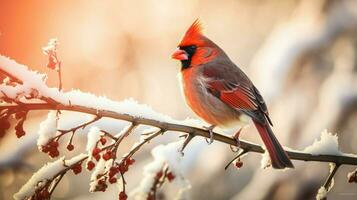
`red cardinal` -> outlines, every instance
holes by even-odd
[[[293,164],[275,136],[270,127],[272,123],[269,117],[267,107],[263,99],[258,90],[243,71],[235,65],[221,48],[202,34],[200,24],[197,19],[186,32],[177,49],[172,55],[173,58],[181,61],[181,83],[186,102],[197,115],[208,123],[212,125],[209,129],[211,133],[215,126],[226,127],[239,122],[241,116],[247,116],[252,119],[269,153],[272,165],[275,168],[282,169],[288,167],[293,169]]]

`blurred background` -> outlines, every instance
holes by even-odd
[[[47,60],[41,49],[52,38],[59,38],[59,56],[63,64],[63,82],[65,91],[75,88],[118,101],[131,97],[161,113],[169,115],[176,119],[195,117],[182,100],[176,76],[180,69],[180,63],[170,59],[170,54],[176,47],[182,35],[196,18],[201,18],[205,34],[223,48],[234,62],[246,72],[259,89],[267,102],[274,125],[274,131],[283,145],[300,150],[313,142],[324,129],[338,134],[341,150],[348,153],[357,153],[357,51],[357,1],[350,0],[284,0],[227,0],[223,1],[203,0],[160,1],[156,0],[138,1],[126,0],[114,1],[93,1],[89,0],[67,1],[10,1],[0,0],[0,53],[50,76],[48,82],[54,88],[57,84],[56,73],[45,68]],[[187,147],[184,160],[186,160],[185,177],[192,183],[186,199],[314,199],[318,188],[323,184],[329,169],[327,164],[295,161],[295,170],[281,171],[260,168],[260,155],[251,153],[243,159],[244,167],[238,170],[233,167],[224,172],[224,166],[234,155],[227,146],[216,142],[209,146],[199,137]],[[12,195],[26,182],[37,169],[50,160],[46,155],[38,151],[35,143],[39,123],[46,116],[46,112],[35,112],[26,124],[27,136],[17,140],[14,134],[8,134],[0,143],[0,199],[12,199]],[[118,188],[112,188],[104,193],[92,194],[88,193],[89,173],[85,172],[78,176],[67,175],[56,190],[53,199],[117,199]],[[346,173],[353,170],[353,166],[343,166],[337,173],[334,187],[327,197],[331,199],[357,199],[357,185],[347,183]],[[152,144],[137,156],[138,163],[129,171],[128,188],[133,189],[140,181],[143,165],[151,161],[150,149],[157,144],[177,140],[177,134],[168,134]],[[172,199],[178,189],[173,185],[165,184],[160,191],[160,199]],[[242,138],[254,142],[261,143],[255,128],[251,126],[242,133]],[[77,143],[84,147],[86,140],[85,136],[77,138]],[[80,153],[81,149],[77,148],[70,156]]]

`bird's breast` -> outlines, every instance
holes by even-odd
[[[237,123],[241,114],[240,112],[230,107],[221,101],[221,100],[210,93],[205,85],[205,78],[198,67],[192,67],[182,71],[179,76],[181,87],[182,93],[187,104],[194,112],[197,115],[205,121],[210,124],[225,127]]]

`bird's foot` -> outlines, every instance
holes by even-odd
[[[214,140],[213,137],[214,133],[213,132],[214,127],[215,129],[215,125],[210,125],[212,126],[206,127],[204,126],[203,128],[207,130],[209,132],[210,136],[209,141],[206,137],[206,141],[208,144],[212,144]]]
[[[237,144],[238,149],[240,146],[240,141],[239,137],[243,129],[243,127],[242,127],[237,131],[239,132],[235,133],[236,134],[232,137],[236,140]]]
[[[239,132],[237,132],[233,135],[233,139],[236,140],[236,146],[232,146],[232,145],[230,146],[232,151],[234,152],[238,152],[240,148],[240,141],[239,137],[244,127],[242,127],[237,131]]]

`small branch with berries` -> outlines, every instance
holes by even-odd
[[[148,194],[147,195],[146,199],[148,200],[152,200],[156,199],[157,193],[157,191],[165,182],[167,179],[170,183],[171,182],[175,179],[175,175],[171,172],[170,173],[169,168],[167,164],[164,164],[159,172],[157,172],[152,185]]]

